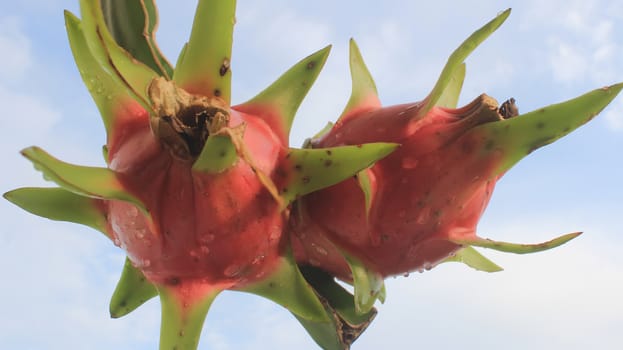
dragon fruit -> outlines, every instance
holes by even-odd
[[[32,213],[52,219],[84,224],[102,232],[115,244],[126,251],[128,257],[110,305],[111,317],[123,316],[158,294],[162,305],[160,349],[193,349],[197,347],[204,318],[214,298],[223,290],[237,290],[264,296],[288,308],[305,326],[325,326],[320,335],[337,338],[335,312],[327,298],[320,298],[303,277],[294,261],[284,229],[294,199],[352,176],[394,150],[397,145],[381,143],[320,149],[293,149],[288,147],[288,136],[295,112],[325,62],[330,47],[323,49],[297,63],[273,84],[248,102],[231,107],[231,71],[230,66],[235,0],[200,0],[189,42],[184,46],[174,70],[158,50],[153,36],[158,21],[153,1],[80,0],[82,19],[66,11],[65,16],[69,42],[81,75],[101,113],[107,134],[104,152],[107,168],[87,167],[62,162],[36,146],[21,151],[46,178],[60,186],[52,188],[22,188],[6,193],[4,197]],[[331,338],[339,348],[345,340]]]
[[[576,237],[581,233],[571,233],[541,244],[515,244],[480,238],[476,234],[477,224],[490,199],[497,180],[518,161],[534,150],[556,140],[590,120],[606,106],[623,88],[622,84],[602,88],[566,102],[519,115],[513,98],[499,106],[495,99],[483,94],[462,108],[455,108],[465,75],[464,59],[483,41],[502,24],[510,13],[508,9],[470,36],[450,57],[435,86],[426,98],[419,102],[386,107],[381,107],[373,80],[354,41],[351,41],[350,60],[353,90],[350,100],[338,121],[308,142],[308,147],[315,148],[354,145],[370,142],[393,142],[401,145],[399,149],[355,177],[303,197],[297,204],[297,213],[292,216],[291,231],[296,257],[300,263],[322,269],[344,280],[354,283],[357,308],[361,311],[369,310],[377,298],[383,301],[384,295],[383,281],[385,277],[427,270],[445,261],[459,261],[477,269],[492,272],[502,269],[472,247],[484,247],[507,252],[528,253],[554,248]]]

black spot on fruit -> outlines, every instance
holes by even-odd
[[[180,284],[181,282],[180,278],[173,276],[175,277],[170,277],[165,280],[166,284],[172,286],[176,286]]]

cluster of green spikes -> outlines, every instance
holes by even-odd
[[[69,40],[82,77],[89,88],[100,112],[108,135],[113,133],[118,106],[127,106],[127,101],[136,101],[144,110],[154,112],[147,88],[154,79],[162,77],[194,94],[222,99],[229,106],[231,102],[231,56],[236,0],[200,0],[189,41],[184,46],[173,68],[157,47],[154,36],[158,21],[154,0],[81,0],[81,20],[66,11],[65,16]],[[346,349],[368,326],[376,314],[374,302],[386,298],[382,278],[369,271],[355,258],[347,258],[353,273],[354,296],[322,271],[305,267],[297,268],[289,251],[274,279],[240,291],[262,295],[288,308],[322,348],[330,350]],[[59,161],[37,147],[31,147],[21,152],[49,179],[58,184],[61,188],[24,188],[5,193],[6,198],[30,212],[47,218],[86,225],[106,234],[106,218],[96,208],[96,199],[113,199],[132,203],[147,212],[140,201],[124,190],[112,170],[72,165]],[[483,126],[483,130],[514,154],[498,170],[501,174],[531,151],[560,137],[589,120],[608,104],[623,87],[619,84],[591,92],[562,104],[550,106],[515,119],[503,125],[494,123]],[[209,295],[184,319],[168,290],[150,283],[143,274],[126,259],[121,277],[110,303],[110,315],[114,318],[122,317],[159,294],[162,304],[161,349],[193,350],[197,347],[205,315],[217,292]],[[253,99],[235,107],[239,111],[255,115],[261,110],[274,110],[277,128],[285,146],[296,111],[326,61],[330,48],[326,47],[299,62]],[[419,112],[421,118],[434,106],[456,107],[465,75],[465,58],[503,23],[509,14],[508,9],[470,36],[450,57],[439,78]],[[358,172],[395,149],[394,144],[374,144],[363,147],[346,146],[334,152],[337,159],[350,159],[332,170],[333,177],[316,183],[291,179],[301,187],[285,192],[275,189],[273,195],[286,207],[300,196],[335,183]],[[447,261],[458,261],[479,270],[493,272],[502,269],[477,252],[472,246],[522,253],[544,250],[565,243],[579,234],[575,233],[538,245],[520,245],[484,240],[455,240],[466,247]],[[352,79],[352,95],[340,119],[367,108],[366,103],[378,100],[375,84],[354,41],[351,41],[350,63]],[[241,153],[232,135],[215,135],[209,139],[194,165],[194,170],[218,173],[232,164]],[[321,150],[309,149],[292,150],[292,156],[319,173],[324,169],[318,165]],[[358,177],[369,207],[369,186],[364,171]],[[271,283],[287,283],[284,292],[276,296]],[[214,149],[226,149],[226,156],[215,162]],[[532,135],[527,138],[516,135]]]

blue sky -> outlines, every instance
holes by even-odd
[[[594,121],[560,141],[530,155],[503,177],[479,226],[480,236],[519,242],[541,241],[566,232],[585,231],[584,235],[562,248],[526,257],[483,252],[506,269],[502,273],[488,274],[446,263],[429,272],[387,280],[388,298],[372,327],[354,344],[354,350],[370,350],[382,348],[462,349],[618,349],[623,342],[623,262],[620,217],[623,207],[623,158],[623,95]],[[284,0],[239,0],[233,60],[233,100],[240,103],[258,92],[297,60],[328,44],[334,45],[329,61],[299,113],[293,129],[292,144],[298,144],[340,113],[350,93],[347,50],[349,37],[356,37],[385,105],[417,101],[429,91],[450,52],[473,31],[508,6],[514,10],[507,22],[467,60],[467,77],[460,102],[465,103],[484,91],[501,101],[514,96],[523,112],[576,96],[591,89],[623,81],[623,3],[614,0],[434,1],[428,3],[402,0],[296,2]],[[0,200],[0,271],[4,277],[0,291],[0,348],[27,349],[157,349],[160,307],[155,299],[122,320],[109,320],[107,306],[123,262],[124,254],[98,234],[82,227],[35,218]],[[17,151],[36,144],[69,162],[102,166],[103,126],[74,65],[65,36],[62,9],[77,11],[77,1],[57,0],[0,1],[0,104],[4,109],[0,121],[0,156],[6,173],[0,179],[0,192],[21,186],[47,185]],[[289,313],[255,296],[224,292],[214,303],[205,325],[200,349],[317,349]],[[189,34],[195,2],[160,1],[161,23],[158,38],[164,52],[173,61]]]

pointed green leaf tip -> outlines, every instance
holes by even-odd
[[[354,39],[350,39],[350,67],[352,86],[351,96],[339,120],[343,121],[350,116],[362,111],[375,108],[381,106],[377,90],[376,85],[364,61],[360,51]]]
[[[287,145],[290,131],[296,112],[318,76],[324,65],[330,52],[331,46],[327,46],[300,61],[292,67],[267,88],[250,100],[233,108],[239,111],[259,116],[265,120],[281,137],[283,144]]]
[[[286,204],[301,196],[337,183],[356,174],[394,151],[400,145],[391,143],[370,143],[353,146],[343,146],[331,148],[307,149],[291,149],[284,165],[277,173],[286,176],[285,181],[278,185],[280,193]]]
[[[85,225],[104,233],[106,229],[106,218],[94,199],[75,194],[61,188],[20,188],[4,194],[4,198],[25,210],[33,214],[53,220],[70,222]]]
[[[477,250],[470,246],[468,246],[461,249],[455,253],[455,255],[446,259],[441,263],[448,262],[458,262],[463,263],[468,266],[479,271],[490,272],[498,272],[504,270],[502,268],[478,252]]]
[[[487,38],[500,27],[503,22],[507,19],[512,9],[507,9],[499,14],[492,20],[471,35],[452,53],[442,71],[435,85],[425,101],[425,105],[418,112],[415,118],[421,118],[432,108],[438,104],[448,86],[456,75],[455,71],[460,68],[465,59]]]
[[[82,166],[75,165],[63,162],[53,157],[38,147],[31,147],[23,150],[21,153],[34,164],[35,168],[43,173],[45,178],[56,183],[63,188],[79,195],[90,197],[105,199],[114,199],[126,201],[134,204],[144,211],[146,210],[143,204],[136,198],[127,192],[118,181],[113,171],[105,168]]]
[[[311,287],[306,281],[295,262],[292,254],[289,249],[280,259],[276,265],[276,269],[270,275],[266,276],[260,281],[238,289],[237,290],[261,296],[273,301],[281,305],[297,316],[313,322],[329,322],[323,306]]]
[[[236,163],[238,156],[235,146],[230,136],[225,134],[215,134],[208,137],[201,153],[193,165],[193,170],[195,171],[211,173],[220,173]]]
[[[236,0],[199,0],[188,44],[183,58],[175,69],[173,78],[178,86],[191,93],[211,97],[221,97],[229,106],[231,99],[231,72],[230,67],[236,4]]]
[[[486,239],[478,237],[452,239],[452,242],[463,245],[473,246],[491,249],[499,251],[520,254],[526,254],[544,251],[557,247],[579,236],[582,232],[576,232],[574,233],[567,234],[545,242],[536,244],[520,244],[496,241],[490,239]]]
[[[155,40],[155,34],[158,24],[158,14],[154,1],[150,0],[127,0],[123,1],[113,0],[101,0],[102,9],[107,27],[116,42],[127,51],[135,58],[148,66],[160,75],[169,79],[172,77],[173,69],[159,49]]]
[[[501,152],[502,156],[501,162],[495,171],[494,175],[502,174],[524,157],[533,151],[562,137],[589,121],[604,109],[620,92],[623,88],[623,82],[615,85],[594,90],[583,95],[565,102],[548,106],[510,119],[484,124],[472,130],[474,134],[481,136],[484,155],[488,155],[492,152]]]
[[[126,258],[121,277],[112,296],[109,307],[110,314],[112,318],[118,318],[126,315],[133,311],[145,302],[158,295],[157,289],[149,282],[141,271],[134,267],[128,258]]]

